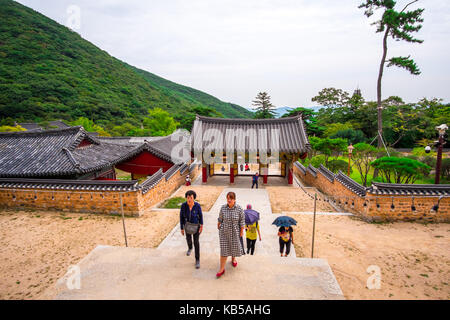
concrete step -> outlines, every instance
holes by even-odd
[[[218,280],[215,275],[219,269],[219,256],[210,253],[201,256],[201,269],[195,269],[193,256],[187,257],[184,252],[142,248],[131,248],[104,246],[98,246],[78,264],[81,271],[81,290],[68,290],[66,282],[69,276],[65,276],[59,280],[51,297],[58,299],[204,299],[208,300],[225,299],[239,300],[254,299],[342,299],[342,293],[326,261],[322,259],[290,259],[248,255],[238,258],[238,265],[235,269],[228,260],[225,274]]]
[[[278,228],[271,224],[277,215],[272,214],[269,198],[266,190],[260,189],[256,190],[233,188],[225,188],[209,212],[204,212],[204,228],[200,238],[200,251],[201,269],[195,269],[194,251],[190,257],[186,256],[187,245],[185,237],[181,235],[179,226],[175,227],[156,249],[98,246],[77,264],[80,271],[81,289],[68,289],[67,282],[74,274],[67,274],[57,282],[56,286],[47,291],[44,298],[49,299],[196,299],[214,300],[227,299],[231,300],[266,299],[343,299],[342,292],[326,260],[318,259],[296,258],[295,248],[291,247],[290,257],[280,257],[277,233]],[[224,274],[219,280],[215,277],[219,269],[220,249],[217,225],[217,219],[221,205],[226,203],[225,195],[229,191],[236,191],[238,203],[244,208],[250,203],[260,214],[260,225],[262,241],[257,241],[254,255],[239,256],[237,269],[232,267],[229,257]]]

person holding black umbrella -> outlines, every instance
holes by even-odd
[[[293,233],[293,229],[290,225],[295,225],[297,224],[296,220],[290,217],[286,216],[281,216],[276,218],[272,224],[277,225],[275,226],[280,227],[278,233],[279,238],[280,250],[281,257],[283,257],[284,248],[287,247],[284,255],[286,258],[290,252],[291,243],[293,242],[294,238]]]
[[[291,226],[287,227],[283,226],[285,227],[280,227],[278,233],[279,238],[280,250],[281,257],[283,257],[284,246],[286,249],[284,256],[286,257],[289,255],[290,251],[291,244],[293,241],[293,229]]]

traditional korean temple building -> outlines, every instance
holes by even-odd
[[[44,131],[38,130],[4,133],[0,133],[0,208],[23,208],[77,212],[136,215],[140,215],[153,206],[164,200],[185,182],[188,174],[193,180],[198,176],[201,163],[191,162],[189,156],[186,161],[170,154],[172,150],[180,141],[179,131],[165,137],[135,138],[106,138],[94,136],[79,126]],[[116,179],[116,168],[131,173],[132,179],[124,181]]]
[[[116,180],[115,167],[132,174],[136,178],[152,175],[161,169],[164,173],[181,160],[171,158],[170,150],[176,142],[172,141],[171,136],[157,138],[155,142],[145,141],[138,143],[118,143],[111,139],[97,138],[78,126],[61,129],[42,131],[38,130],[8,133],[0,133],[0,178],[29,178],[52,179],[87,180]]]
[[[16,123],[16,125],[19,125],[28,131],[41,131],[46,130],[37,123]],[[57,121],[50,121],[48,124],[50,128],[57,129],[63,129],[68,128],[71,126],[60,120],[55,120]]]
[[[214,166],[204,158],[204,154],[209,154],[224,163],[233,163],[230,167],[230,183],[234,183],[234,178],[238,173],[238,162],[247,163],[253,158],[259,163],[260,173],[263,177],[263,182],[268,183],[267,163],[262,163],[261,158],[265,153],[268,157],[279,157],[275,161],[281,162],[281,176],[286,177],[289,184],[293,184],[293,163],[300,158],[305,158],[311,149],[301,115],[297,116],[277,119],[228,119],[197,116],[193,126],[191,137],[191,155],[202,162],[202,181],[206,184],[208,176],[214,175]],[[234,159],[227,158],[227,152],[233,153]],[[246,155],[241,158],[237,154]]]

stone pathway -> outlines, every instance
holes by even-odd
[[[194,266],[195,260],[193,251],[190,257],[186,256],[187,247],[185,237],[181,236],[179,226],[175,227],[156,249],[98,246],[81,261],[77,264],[81,272],[81,289],[69,290],[66,285],[69,274],[60,279],[54,288],[48,291],[46,297],[56,299],[198,299],[215,300],[228,299],[235,300],[258,299],[343,299],[342,292],[326,260],[322,259],[296,258],[293,245],[289,257],[280,257],[277,233],[277,227],[271,224],[277,215],[272,214],[269,198],[266,189],[225,188],[209,212],[204,212],[204,230],[200,237],[201,255],[201,268],[197,270]],[[238,257],[238,267],[233,269],[229,258],[226,267],[226,272],[219,280],[214,276],[219,269],[219,242],[217,226],[217,219],[220,206],[226,203],[226,195],[228,191],[236,192],[238,204],[245,208],[248,203],[252,204],[253,208],[261,213],[260,225],[262,241],[257,241],[255,254]]]

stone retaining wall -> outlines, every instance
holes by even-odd
[[[405,192],[396,192],[399,194],[379,194],[375,186],[367,188],[360,185],[342,173],[335,174],[331,173],[324,167],[318,168],[311,167],[306,168],[297,161],[294,166],[294,173],[305,185],[315,187],[323,193],[327,195],[330,201],[335,200],[338,206],[361,217],[367,221],[396,221],[398,220],[409,221],[417,220],[431,222],[450,222],[450,199],[449,195],[429,188],[423,192],[412,189],[411,194],[401,194]],[[437,211],[432,208],[438,204],[439,200],[439,206]],[[409,185],[404,185],[405,190],[409,188]]]
[[[178,188],[185,183],[186,175],[189,174],[193,182],[198,177],[200,170],[197,165],[193,165],[189,173],[189,167],[183,166],[179,167],[175,172],[170,172],[170,178],[163,174],[159,182],[150,188],[144,193],[139,185],[131,190],[97,190],[80,190],[74,187],[68,186],[64,189],[57,190],[39,186],[28,186],[17,188],[0,188],[0,207],[11,209],[26,209],[47,210],[67,212],[95,213],[104,214],[121,214],[121,205],[120,196],[122,196],[124,214],[128,216],[138,216],[144,213],[147,209],[166,198]]]

